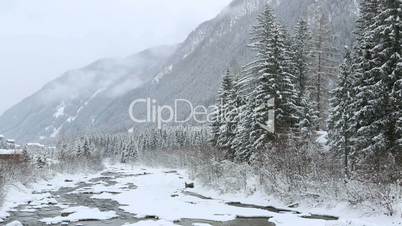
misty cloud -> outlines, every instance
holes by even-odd
[[[180,42],[200,23],[215,16],[230,0],[118,0],[82,0],[34,0],[1,0],[0,5],[0,59],[0,95],[4,97],[0,103],[0,114],[8,107],[36,91],[48,81],[57,77],[67,70],[81,67],[99,58],[127,56],[146,48],[163,44],[171,44]]]

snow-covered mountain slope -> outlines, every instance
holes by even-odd
[[[189,100],[195,104],[206,104],[211,103],[213,99],[222,74],[228,67],[233,68],[239,68],[251,58],[251,53],[247,47],[251,27],[255,22],[256,17],[260,11],[264,8],[265,1],[259,0],[236,0],[226,8],[215,18],[202,24],[190,34],[184,42],[180,44],[175,53],[171,56],[163,67],[163,70],[149,83],[137,90],[130,92],[114,101],[108,110],[101,115],[102,121],[104,122],[102,130],[109,128],[123,131],[131,126],[132,123],[127,112],[129,106],[132,101],[138,98],[151,97],[156,99],[160,105],[165,104],[173,105],[173,101],[180,98]],[[136,114],[139,118],[145,114],[146,109],[137,109]],[[180,108],[178,113],[183,115],[186,109]]]
[[[241,66],[250,61],[253,54],[247,46],[250,39],[250,30],[255,23],[257,16],[263,9],[268,0],[235,0],[213,19],[202,24],[191,33],[184,42],[179,45],[171,55],[165,50],[163,55],[142,53],[134,57],[123,60],[103,60],[80,70],[67,73],[59,79],[50,83],[33,96],[28,98],[5,113],[0,119],[0,132],[19,140],[30,141],[41,137],[70,136],[92,131],[113,132],[125,132],[133,126],[128,113],[128,109],[131,102],[136,99],[150,97],[157,99],[159,104],[172,104],[175,99],[188,99],[195,105],[212,103],[223,73],[228,68],[239,70]],[[273,6],[282,22],[290,28],[294,25],[298,18],[308,14],[312,5],[319,1],[324,12],[330,13],[332,26],[336,29],[340,46],[350,43],[354,18],[357,11],[355,0],[270,0],[269,3]],[[140,116],[145,114],[145,109],[136,109],[136,115]],[[188,109],[179,109],[178,114],[184,115]],[[135,62],[151,62],[145,65]]]
[[[13,137],[20,141],[28,141],[52,138],[63,135],[64,131],[84,132],[90,130],[96,122],[98,114],[105,110],[111,103],[115,99],[151,80],[156,73],[161,69],[160,67],[163,63],[174,51],[176,47],[163,46],[146,50],[135,55],[120,59],[105,59],[97,61],[83,68],[67,72],[57,79],[47,84],[39,91],[21,102],[4,113],[0,118],[0,130],[9,137]]]
[[[239,70],[241,66],[249,62],[253,54],[247,46],[250,39],[250,32],[258,14],[263,10],[267,0],[235,0],[215,18],[202,24],[188,36],[166,63],[163,70],[156,76],[154,80],[143,87],[120,98],[114,102],[109,111],[101,115],[102,120],[106,129],[112,127],[116,130],[123,131],[132,124],[127,113],[127,109],[131,101],[137,98],[150,97],[155,98],[160,105],[168,104],[172,106],[175,99],[186,99],[191,101],[194,106],[201,104],[208,105],[213,103],[222,76],[227,69]],[[332,25],[337,32],[336,36],[340,39],[339,47],[350,44],[354,18],[357,11],[353,0],[323,0],[321,5],[325,13],[331,11],[331,15],[343,15],[338,17],[332,16]],[[270,2],[275,9],[280,19],[291,29],[299,18],[310,12],[315,0],[271,0]],[[188,108],[179,108],[177,113],[182,119],[187,116]],[[145,109],[136,109],[136,116],[145,116]]]

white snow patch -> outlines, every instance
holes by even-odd
[[[53,132],[50,134],[50,138],[56,138],[59,134],[63,127],[65,123],[71,123],[76,120],[76,119],[79,115],[80,112],[100,93],[104,91],[104,88],[102,88],[93,93],[84,103],[84,104],[77,109],[76,114],[75,116],[70,116],[57,128],[53,128]],[[64,115],[64,107],[58,109],[62,109],[63,110],[63,114],[61,115]],[[58,117],[62,116],[58,114],[57,114]],[[62,104],[64,105],[64,101]]]
[[[173,68],[173,65],[169,65],[169,66],[164,68],[161,72],[157,74],[153,80],[154,83],[159,83],[160,80],[166,75],[172,72]]]
[[[18,221],[14,221],[12,222],[7,224],[6,226],[22,226],[24,225],[20,222]]]
[[[38,143],[27,143],[26,145],[30,147],[34,147],[43,148],[45,147],[45,145]]]
[[[74,117],[70,116],[66,121],[66,122],[70,123],[74,121],[75,121],[76,117]]]
[[[324,149],[325,150],[329,150],[328,143],[328,132],[326,131],[317,131],[317,136],[318,136],[316,140],[317,143],[321,145]]]
[[[63,123],[60,127],[56,128],[54,128],[52,134],[51,133],[50,138],[56,138],[59,134],[64,124]]]
[[[226,205],[226,203],[220,200],[203,200],[192,196],[182,195],[181,190],[183,189],[185,180],[180,178],[177,174],[166,174],[167,169],[148,169],[147,172],[152,174],[144,176],[135,176],[117,179],[118,184],[115,186],[121,186],[129,182],[135,184],[139,188],[132,190],[121,190],[121,194],[114,194],[104,193],[92,196],[91,198],[102,199],[109,199],[117,201],[122,205],[120,208],[127,212],[133,213],[140,218],[149,215],[158,216],[160,220],[175,221],[183,218],[222,221],[228,221],[233,220],[238,216],[251,217],[255,216],[270,217],[271,213],[265,210],[246,208],[242,208]],[[180,173],[184,176],[184,171]],[[179,195],[171,197],[175,194]]]
[[[161,220],[157,221],[149,220],[145,220],[147,221],[142,221],[132,224],[126,224],[122,226],[175,226],[178,224],[175,224],[169,221]]]
[[[81,206],[77,206],[79,207],[71,207],[63,210],[62,213],[71,214],[65,217],[59,216],[52,218],[45,218],[39,221],[46,223],[47,224],[57,224],[63,222],[74,222],[86,220],[106,220],[111,219],[117,217],[116,213],[113,211],[109,211],[103,212],[96,208],[92,208]]]
[[[105,88],[101,88],[92,94],[83,104],[83,105],[78,108],[75,115],[73,116],[68,117],[65,123],[71,123],[75,121],[78,117],[80,112],[95,98],[102,92],[106,89]]]
[[[61,104],[57,106],[56,111],[53,115],[53,117],[57,119],[58,118],[62,116],[64,116],[65,104],[63,101]]]
[[[16,149],[0,149],[0,155],[9,155],[22,154],[22,150]]]
[[[4,202],[1,208],[0,209],[0,222],[3,222],[5,218],[9,217],[9,215],[8,211],[12,210],[16,207],[27,202],[32,200],[32,198],[30,194],[31,193],[29,189],[24,186],[20,183],[15,183],[17,184],[5,186],[5,190],[7,191],[7,194],[4,200]]]
[[[102,88],[100,89],[93,93],[93,94],[84,104],[84,106],[87,106],[90,102],[91,101],[96,97],[102,92],[106,89],[104,88]]]
[[[56,191],[63,187],[75,187],[77,183],[83,182],[87,182],[93,178],[99,177],[100,173],[98,174],[94,174],[90,176],[83,174],[69,175],[71,174],[56,174],[53,179],[47,180],[39,180],[35,183],[25,186],[20,183],[16,183],[5,186],[5,195],[3,204],[0,207],[0,222],[4,222],[4,221],[9,215],[9,211],[15,210],[15,208],[21,205],[26,204],[30,201],[30,206],[25,209],[25,211],[31,211],[36,207],[46,207],[49,203],[57,203],[57,201],[51,196],[50,191]],[[61,208],[65,208],[67,206],[60,204],[54,206],[57,206]],[[73,180],[75,183],[67,182],[66,183],[66,179]]]

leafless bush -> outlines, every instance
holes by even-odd
[[[82,156],[77,155],[75,152],[59,153],[57,155],[57,164],[55,164],[52,168],[57,171],[59,172],[76,173],[81,171],[87,173],[93,171],[98,171],[102,169],[103,168],[102,159],[101,153],[97,152],[98,151],[93,151],[90,155]]]
[[[162,150],[140,153],[140,162],[154,166],[178,167],[187,169],[191,176],[205,185],[223,192],[234,192],[241,191],[249,193],[262,188],[269,194],[274,194],[289,202],[314,201],[313,203],[323,203],[329,200],[347,202],[354,206],[379,211],[389,215],[401,214],[398,206],[402,199],[401,187],[399,183],[387,184],[381,184],[355,178],[349,179],[345,177],[341,162],[330,153],[320,152],[313,144],[302,148],[283,148],[279,149],[271,148],[263,150],[256,155],[254,161],[251,165],[235,163],[225,160],[223,153],[219,150],[206,145],[179,150]]]
[[[18,181],[24,184],[31,180],[32,177],[34,172],[33,171],[29,162],[21,162],[17,163],[12,161],[8,162],[9,161],[0,161],[0,169],[1,175],[0,177],[3,183],[4,184],[8,182],[13,182]]]
[[[401,214],[399,205],[402,201],[402,192],[401,187],[398,183],[390,184],[381,184],[369,182],[363,182],[354,180],[356,181],[350,181],[345,184],[345,194],[344,198],[348,201],[354,206],[359,205],[369,209],[374,210],[380,208],[383,213],[390,216]]]

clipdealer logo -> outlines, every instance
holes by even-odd
[[[159,105],[156,99],[146,98],[133,100],[129,107],[129,115],[131,119],[134,123],[155,123],[160,130],[165,124],[171,123],[182,123],[193,122],[201,124],[209,123],[214,121],[215,117],[218,107],[214,105],[208,106],[208,107],[201,105],[194,106],[192,102],[188,100],[184,99],[175,99],[173,106],[169,105]],[[136,112],[140,112],[140,115],[136,115]],[[146,114],[143,113],[145,108]]]

